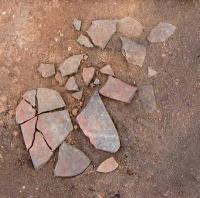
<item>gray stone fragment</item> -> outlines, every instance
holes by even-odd
[[[82,100],[81,99],[83,95],[83,91],[81,89],[81,91],[73,93],[72,96],[73,97],[78,100]]]
[[[69,78],[65,86],[66,90],[71,91],[78,91],[79,89],[74,76],[73,76]]]
[[[58,92],[54,90],[46,88],[38,88],[37,91],[38,108],[38,112],[40,115],[40,113],[49,111],[57,109],[64,107],[65,107],[65,104],[62,98]]]
[[[97,77],[94,81],[94,85],[100,85],[101,84],[99,79]]]
[[[81,26],[82,22],[80,20],[76,19],[73,20],[73,25],[75,29],[75,30],[80,31],[81,30]]]
[[[36,90],[31,90],[29,91],[28,91],[22,96],[23,98],[24,99],[28,102],[34,107],[36,106]]]
[[[162,42],[166,41],[169,37],[173,35],[176,29],[177,28],[173,25],[168,23],[160,22],[158,25],[151,30],[150,34],[147,39],[151,42],[153,43]]]
[[[81,34],[78,38],[77,41],[79,44],[89,48],[95,47],[94,46],[90,41],[85,35]]]
[[[83,131],[86,136],[90,139],[90,141],[97,149],[113,153],[117,152],[120,146],[120,143],[117,131],[105,107],[98,93],[99,92],[95,92],[93,96],[91,97],[89,102],[82,112],[77,116],[77,121],[80,127]]]
[[[59,148],[58,161],[55,168],[54,173],[55,176],[64,177],[70,177],[78,175],[85,171],[85,169],[89,166],[90,162],[90,159],[81,151],[73,146],[69,145],[64,142]]]
[[[137,43],[131,40],[124,37],[121,37],[122,45],[122,53],[125,57],[127,61],[130,65],[136,65],[142,67],[146,56],[146,47],[143,45]]]
[[[53,153],[49,148],[46,143],[41,133],[37,132],[36,131],[35,138],[33,145],[29,151],[33,164],[34,168],[37,169],[38,169],[43,165],[48,162],[50,158],[53,154]]]
[[[95,73],[95,68],[93,67],[86,67],[88,68],[83,68],[83,73],[82,74],[83,80],[86,85],[90,85],[89,84],[93,78]]]
[[[153,87],[152,85],[146,85],[139,88],[139,97],[142,103],[144,110],[148,113],[150,113],[156,110],[156,103]]]
[[[87,32],[90,37],[95,45],[101,48],[102,49],[104,49],[111,38],[116,31],[116,21],[112,20],[95,20],[97,21],[92,21],[92,23],[90,27]]]
[[[63,77],[69,75],[76,73],[78,70],[81,62],[84,58],[87,55],[81,54],[79,55],[74,55],[65,60],[60,66],[59,69],[61,73],[61,74]]]
[[[112,76],[114,76],[114,73],[110,65],[108,65],[104,66],[104,67],[100,69],[100,71],[102,74],[106,74]]]
[[[64,111],[59,111],[47,113],[42,114],[38,116],[37,129],[43,133],[45,139],[53,151],[64,141],[69,133],[73,130],[73,126],[71,122],[71,120],[69,114],[67,110],[62,110]]]
[[[47,78],[52,76],[55,75],[55,65],[53,64],[45,64],[41,63],[38,69],[38,72],[43,76],[41,77]]]

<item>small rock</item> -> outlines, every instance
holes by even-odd
[[[121,37],[122,45],[122,53],[125,57],[127,61],[130,65],[136,65],[142,67],[146,56],[146,47],[131,40],[124,37]]]
[[[118,134],[116,129],[107,111],[98,93],[99,92],[95,92],[93,96],[91,97],[89,102],[87,105],[80,114],[76,118],[78,123],[80,127],[83,131],[86,136],[90,139],[90,141],[97,149],[113,153],[117,152],[120,146],[120,143]]]
[[[118,164],[114,158],[112,157],[111,157],[107,159],[101,163],[97,169],[97,172],[106,173],[114,171],[118,166]]]
[[[70,177],[78,175],[85,171],[85,169],[89,166],[90,162],[90,160],[83,152],[76,148],[64,142],[59,148],[58,161],[55,168],[54,173],[55,176],[64,177]]]
[[[142,33],[144,29],[144,28],[138,21],[131,17],[126,17],[118,21],[118,32],[122,35],[128,37],[139,37]]]
[[[147,39],[151,42],[153,43],[162,42],[166,41],[169,37],[173,35],[176,29],[177,28],[173,25],[168,23],[160,22],[157,26],[152,29],[150,34]]]
[[[63,86],[65,84],[65,80],[62,76],[60,72],[57,72],[55,76],[55,80],[58,82],[59,86]]]
[[[85,35],[81,34],[78,38],[77,41],[78,43],[86,47],[91,48],[95,46],[90,42],[90,41]]]
[[[89,84],[93,78],[94,77],[95,69],[94,67],[86,67],[88,68],[83,68],[83,73],[82,74],[83,80],[86,85],[90,85]]]
[[[95,45],[101,48],[102,49],[104,49],[114,33],[116,32],[116,21],[112,20],[95,20],[97,21],[92,21],[92,25],[90,27],[87,32],[90,37]]]
[[[77,130],[78,129],[78,125],[74,125],[74,129]]]
[[[46,78],[51,77],[54,75],[55,75],[55,65],[53,64],[42,64],[44,63],[40,64],[39,69],[38,67],[38,71],[42,76],[42,77]]]
[[[114,73],[110,65],[108,65],[104,66],[104,67],[100,69],[100,71],[102,74],[106,74],[112,76],[114,76]]]
[[[100,81],[97,77],[94,81],[94,85],[100,85]]]
[[[65,60],[60,66],[59,69],[61,73],[61,74],[63,77],[69,75],[76,73],[78,70],[81,62],[85,57],[87,55],[81,54],[79,55],[74,55]]]
[[[69,78],[65,86],[66,90],[71,91],[78,91],[79,89],[74,76],[73,76]]]
[[[81,26],[82,22],[80,20],[76,19],[73,20],[73,25],[75,29],[75,30],[80,31],[81,30]]]
[[[157,71],[156,71],[150,67],[148,67],[148,78],[150,78],[157,75]]]
[[[81,89],[81,91],[73,93],[72,96],[73,97],[78,100],[82,100],[81,99],[83,95],[83,91]]]
[[[31,90],[29,91],[28,91],[22,96],[24,100],[26,100],[28,102],[34,107],[36,106],[36,90]]]
[[[139,90],[139,97],[141,101],[145,111],[148,113],[150,113],[156,110],[156,103],[153,87],[152,85],[144,85],[146,86],[142,86]]]
[[[109,77],[105,85],[100,89],[99,93],[104,96],[108,97],[112,99],[118,100],[123,102],[130,103],[134,96],[137,89],[136,87],[132,86],[129,85],[118,79],[114,78],[110,76]]]
[[[77,116],[78,115],[78,111],[80,110],[76,109],[72,109],[72,114],[73,116]]]
[[[50,158],[53,154],[52,152],[47,145],[41,133],[37,132],[36,131],[35,138],[33,145],[29,151],[33,164],[34,168],[37,169],[38,169],[47,162],[48,162]]]

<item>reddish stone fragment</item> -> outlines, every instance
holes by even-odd
[[[110,65],[108,65],[104,66],[104,67],[100,69],[100,71],[102,74],[106,74],[112,76],[114,76],[114,73]]]
[[[98,172],[106,173],[114,171],[118,166],[118,164],[114,158],[112,157],[111,157],[107,159],[101,163],[97,169],[97,173]]]
[[[95,71],[96,70],[92,67],[87,67],[89,68],[84,68],[83,71],[82,76],[85,84],[88,85],[89,85],[89,84],[93,78]]]

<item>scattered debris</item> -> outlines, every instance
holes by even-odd
[[[81,99],[83,95],[83,91],[81,89],[81,91],[73,93],[72,96],[73,97],[78,100],[82,100]]]
[[[95,69],[94,67],[86,67],[88,68],[83,68],[83,73],[82,74],[83,80],[86,85],[90,85],[89,84],[93,78],[94,77]]]
[[[150,67],[148,67],[148,78],[150,78],[157,75],[157,71],[156,71]]]
[[[28,91],[22,96],[24,100],[26,100],[28,102],[34,107],[36,106],[36,101],[35,100],[36,94],[36,90],[30,90],[32,91]]]
[[[110,65],[108,65],[104,66],[104,67],[100,69],[100,71],[102,74],[106,74],[112,76],[114,76],[114,73]]]
[[[114,158],[112,157],[111,157],[107,159],[100,164],[97,169],[97,172],[106,173],[114,171],[116,168],[117,170],[118,164]]]
[[[97,149],[110,152],[113,153],[117,152],[120,146],[120,143],[118,134],[116,129],[107,111],[98,93],[99,92],[95,92],[93,96],[91,97],[89,102],[82,112],[77,116],[77,121],[80,127],[83,131],[86,136],[90,139],[90,141]]]
[[[142,33],[144,29],[144,28],[138,21],[131,17],[125,17],[125,18],[118,20],[117,26],[118,30],[118,31],[122,36],[131,37],[139,37]]]
[[[71,76],[68,80],[65,86],[66,90],[71,91],[78,91],[79,89],[74,76]]]
[[[85,169],[89,166],[90,162],[90,159],[81,151],[75,147],[65,143],[65,142],[59,147],[58,161],[55,168],[54,173],[55,176],[64,177],[70,177],[78,175],[85,171]]]
[[[101,84],[99,79],[97,77],[94,81],[94,85],[100,85]]]
[[[173,25],[168,23],[160,22],[157,26],[152,29],[150,34],[147,39],[151,42],[153,43],[162,42],[166,41],[169,37],[173,35],[176,29],[177,28]]]
[[[90,37],[95,45],[101,48],[102,49],[104,49],[114,33],[116,32],[116,21],[112,20],[95,20],[97,21],[92,21],[92,23],[90,27],[87,32]]]
[[[132,86],[129,85],[120,80],[110,76],[109,77],[106,83],[99,91],[100,94],[104,96],[108,97],[112,99],[118,100],[123,102],[130,103],[134,96],[137,89],[136,87]]]
[[[81,30],[81,26],[82,22],[80,20],[76,19],[73,20],[73,25],[75,29],[75,30],[80,31]]]
[[[143,45],[137,43],[127,38],[123,37],[121,37],[122,45],[122,53],[125,57],[127,61],[130,65],[136,65],[142,67],[146,56],[146,47]]]
[[[60,72],[57,72],[55,76],[55,80],[58,82],[59,86],[63,86],[65,84],[65,80],[62,76]]]
[[[90,42],[89,37],[88,39],[85,35],[81,34],[78,38],[77,41],[78,43],[86,47],[91,48],[95,46]]]
[[[55,65],[53,64],[45,64],[41,63],[38,69],[38,71],[42,76],[42,77],[46,78],[51,77],[54,75],[55,75]]]

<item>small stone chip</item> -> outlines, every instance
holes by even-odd
[[[89,84],[93,78],[94,77],[95,69],[94,67],[86,67],[88,68],[83,68],[83,73],[82,74],[83,80],[86,85],[90,85]]]
[[[78,91],[79,89],[74,76],[71,76],[68,80],[65,86],[66,90],[71,91]]]
[[[51,77],[54,75],[55,75],[55,65],[53,64],[42,64],[44,63],[40,64],[39,69],[38,67],[38,71],[42,76],[42,77],[46,78]]]
[[[100,164],[97,169],[97,172],[106,173],[114,171],[116,168],[117,170],[118,164],[114,158],[112,157],[111,157],[107,159]]]
[[[79,44],[89,48],[91,48],[95,46],[90,42],[89,37],[88,39],[85,35],[81,34],[78,38],[77,41]]]
[[[82,22],[80,20],[76,19],[73,20],[73,25],[75,29],[75,30],[80,31],[81,30],[81,26]]]
[[[55,168],[54,173],[55,176],[62,177],[70,177],[78,175],[85,171],[85,169],[89,166],[90,162],[90,159],[81,151],[75,147],[68,144],[64,142],[59,148],[58,161]]]
[[[94,85],[100,85],[101,84],[99,79],[97,77],[94,81]]]
[[[104,66],[104,67],[100,69],[100,71],[102,74],[106,74],[112,76],[114,76],[114,73],[110,65],[108,65]]]
[[[81,99],[83,95],[83,91],[81,89],[81,91],[73,93],[72,96],[73,97],[78,100],[82,100]]]
[[[137,89],[136,87],[129,85],[118,79],[114,78],[110,76],[109,77],[105,85],[100,89],[99,93],[102,95],[112,99],[118,100],[123,102],[130,103],[134,96]]]
[[[150,78],[157,75],[157,71],[156,71],[150,67],[148,67],[148,78]]]

